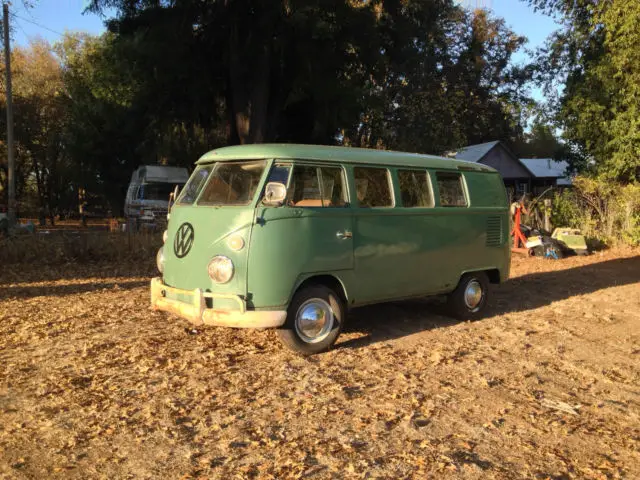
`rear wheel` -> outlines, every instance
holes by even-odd
[[[453,317],[464,320],[474,320],[481,317],[483,311],[487,303],[489,292],[489,282],[486,273],[482,272],[471,272],[463,275],[456,289],[448,295],[447,301],[448,311]]]
[[[301,355],[310,355],[326,351],[335,343],[342,329],[345,313],[345,309],[342,301],[338,295],[331,289],[322,285],[315,285],[303,289],[296,293],[288,309],[286,321],[282,328],[277,330],[277,334],[280,340],[287,348]]]

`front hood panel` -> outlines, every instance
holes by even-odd
[[[164,246],[165,266],[163,278],[167,285],[182,289],[191,290],[198,288],[216,293],[224,293],[246,295],[246,278],[249,243],[255,210],[251,207],[213,207],[191,206],[173,206],[169,220],[167,241]],[[234,265],[234,275],[227,284],[216,284],[208,276],[207,267],[211,259],[217,255],[223,255],[231,259]],[[244,241],[244,248],[238,251],[232,250],[226,242],[231,235],[240,235]]]

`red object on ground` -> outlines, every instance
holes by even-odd
[[[516,249],[520,248],[519,243],[522,242],[522,248],[526,248],[526,238],[522,232],[520,228],[521,222],[521,217],[523,213],[526,214],[528,212],[522,203],[518,203],[517,207],[515,209],[514,227],[511,233],[513,236],[513,248]]]

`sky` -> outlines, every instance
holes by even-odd
[[[52,43],[60,39],[62,33],[66,31],[83,31],[94,34],[101,34],[105,29],[103,21],[99,16],[92,14],[82,14],[88,3],[88,0],[35,0],[36,6],[27,10],[24,6],[22,0],[14,0],[10,8],[10,21],[13,31],[13,42],[19,45],[26,46],[30,37],[41,37]]]
[[[517,34],[527,37],[528,42],[524,47],[531,50],[543,45],[547,37],[560,26],[550,17],[538,12],[534,12],[533,8],[526,3],[520,0],[483,0],[489,4],[494,14],[504,18],[508,26]],[[518,52],[513,61],[520,62],[526,60],[528,57],[525,52]]]

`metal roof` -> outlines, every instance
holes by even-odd
[[[487,142],[487,143],[472,145],[460,149],[450,153],[458,160],[462,160],[472,162],[477,162],[483,158],[490,151],[497,145],[501,142],[497,141]]]
[[[133,172],[132,177],[132,182],[138,180],[152,182],[186,182],[189,177],[189,173],[186,168],[161,165],[143,165]]]
[[[557,185],[569,185],[572,183],[570,177],[565,173],[569,165],[566,161],[556,161],[551,158],[532,158],[518,160],[537,178],[558,178]]]
[[[206,153],[198,160],[198,164],[220,161],[262,159],[302,159],[367,164],[376,164],[394,166],[428,167],[443,169],[470,169],[478,171],[495,172],[492,168],[487,166],[430,155],[370,149],[345,147],[290,144],[251,144],[220,148]]]

